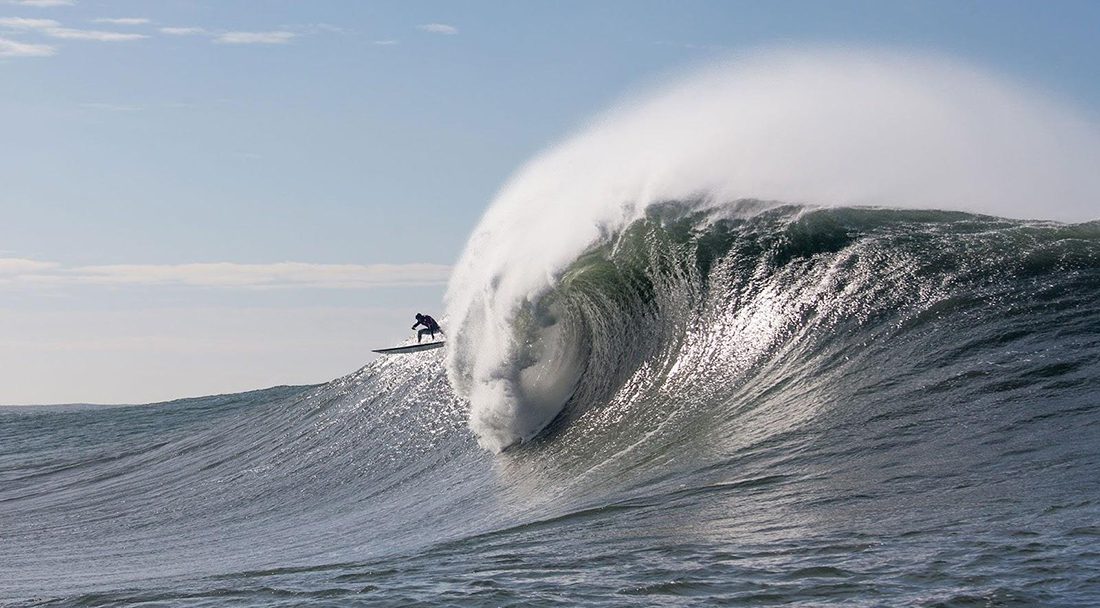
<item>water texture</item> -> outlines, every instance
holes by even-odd
[[[383,358],[333,383],[130,407],[7,408],[0,410],[0,603],[7,605],[299,606],[304,605],[695,605],[721,603],[767,605],[1090,606],[1099,602],[1100,477],[1100,225],[1016,221],[952,212],[771,206],[755,214],[700,212],[689,203],[659,205],[612,240],[580,256],[535,309],[553,309],[559,331],[548,334],[583,353],[581,369],[560,414],[541,432],[500,454],[478,445],[467,403],[451,391],[439,353]],[[520,335],[547,335],[533,320],[516,326]]]

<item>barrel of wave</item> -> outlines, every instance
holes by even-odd
[[[448,351],[448,375],[457,393],[470,401],[470,425],[483,449],[498,452],[534,437],[559,414],[575,390],[586,367],[587,352],[583,338],[555,304],[541,305],[528,303],[499,315],[491,304],[480,302],[470,308]]]

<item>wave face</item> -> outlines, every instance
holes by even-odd
[[[699,210],[730,209],[730,200],[802,202],[820,206],[887,205],[891,207],[959,209],[1009,217],[1083,221],[1099,217],[1100,135],[1094,123],[1071,108],[980,70],[939,58],[880,53],[818,50],[770,53],[717,66],[623,104],[586,129],[531,162],[506,184],[481,220],[453,274],[447,294],[447,311],[454,339],[448,353],[449,381],[471,404],[471,425],[483,446],[494,451],[532,437],[559,414],[580,386],[584,368],[604,369],[617,352],[591,353],[604,343],[594,332],[593,323],[615,323],[597,309],[634,316],[646,311],[618,311],[603,302],[582,303],[559,290],[582,256],[609,246],[629,226],[647,216],[653,206],[675,200]],[[676,304],[656,301],[658,309]],[[741,208],[754,214],[760,205]]]
[[[384,358],[325,386],[280,389],[148,406],[105,408],[0,408],[1,603],[16,605],[361,605],[447,602],[491,606],[544,598],[544,604],[811,603],[818,605],[1091,605],[1100,600],[1095,585],[1100,445],[1100,225],[1010,220],[955,212],[767,205],[751,201],[700,211],[696,200],[650,206],[644,216],[573,262],[516,326],[535,372],[518,383],[565,382],[565,406],[541,434],[499,456],[484,450],[467,425],[494,425],[511,433],[514,418],[480,420],[449,387],[439,353]]]

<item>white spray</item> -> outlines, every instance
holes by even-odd
[[[560,411],[583,369],[582,353],[558,343],[552,318],[534,334],[518,335],[513,323],[551,289],[562,272],[585,249],[640,217],[647,206],[659,201],[704,199],[712,206],[743,198],[823,205],[862,205],[954,209],[1011,217],[1074,221],[1100,218],[1100,130],[1072,108],[978,69],[940,58],[892,53],[818,50],[767,53],[706,69],[661,90],[620,105],[586,129],[528,163],[502,188],[472,235],[450,281],[446,298],[452,338],[447,364],[451,384],[471,402],[470,424],[483,446],[494,451],[536,433]]]

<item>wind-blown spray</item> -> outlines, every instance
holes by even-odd
[[[502,188],[471,237],[451,279],[446,299],[453,334],[447,367],[452,386],[472,403],[470,423],[483,446],[496,450],[537,433],[561,410],[585,368],[583,347],[562,342],[558,315],[541,301],[554,289],[566,268],[583,252],[612,238],[656,202],[681,201],[712,208],[747,199],[830,206],[847,205],[956,209],[1009,217],[1083,220],[1100,216],[1100,135],[1095,125],[1068,106],[970,66],[940,58],[893,53],[821,50],[767,53],[705,69],[660,90],[623,103],[580,132],[527,164]]]

